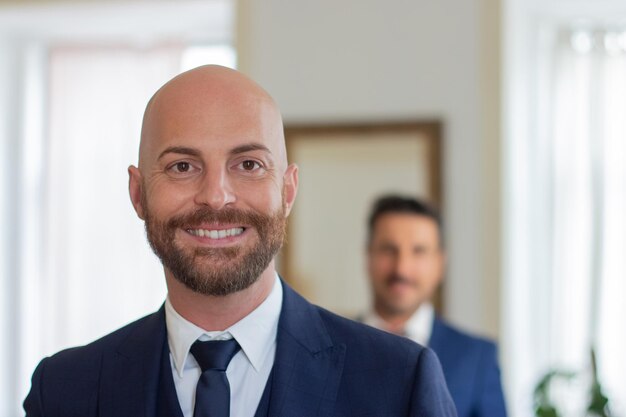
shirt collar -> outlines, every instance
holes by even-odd
[[[223,331],[206,331],[185,319],[174,309],[168,297],[165,302],[165,314],[169,348],[174,360],[174,365],[178,374],[182,378],[191,345],[197,340],[225,340],[233,338],[237,341],[250,364],[258,372],[267,353],[276,339],[278,322],[282,305],[283,289],[277,274],[276,275],[272,290],[266,299],[252,312],[235,324]]]
[[[434,318],[434,308],[432,304],[428,302],[421,304],[417,311],[415,312],[407,322],[405,326],[405,332],[407,337],[425,346],[428,344],[431,335]]]
[[[404,335],[414,341],[423,345],[427,345],[431,335],[434,318],[434,308],[432,304],[428,302],[424,302],[420,306],[407,321],[404,328]],[[384,330],[388,329],[386,323],[373,309],[364,316],[363,321],[366,324]]]

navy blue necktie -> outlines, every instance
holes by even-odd
[[[190,351],[200,366],[202,371],[196,390],[196,396],[193,417],[229,417],[230,413],[230,389],[227,377],[225,372],[229,363],[235,354],[239,351],[240,347],[234,339],[229,340],[211,341],[196,341],[191,347]]]

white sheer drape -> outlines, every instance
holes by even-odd
[[[509,301],[510,350],[519,356],[511,358],[510,369],[514,395],[510,399],[514,416],[532,415],[530,404],[534,384],[552,368],[578,372],[579,377],[569,384],[554,387],[553,394],[564,416],[585,416],[590,382],[590,348],[595,345],[598,360],[599,376],[615,416],[626,416],[626,297],[626,35],[622,33],[565,31],[552,37],[539,34],[540,45],[530,102],[530,123],[527,143],[511,147],[522,151],[510,158],[520,158],[513,163],[509,201],[515,201],[508,240],[510,282],[505,300]]]
[[[597,350],[600,379],[617,415],[626,415],[626,327],[623,322],[626,314],[626,42],[614,43],[622,35],[607,32],[574,32],[560,37],[557,47],[554,76],[553,174],[553,246],[554,256],[553,277],[556,290],[553,299],[553,363],[576,370],[589,366],[588,348],[594,344]]]
[[[601,150],[597,168],[602,190],[600,194],[601,202],[598,206],[598,215],[602,220],[599,224],[601,230],[598,241],[599,265],[596,272],[599,280],[597,307],[597,324],[594,330],[599,359],[600,375],[609,397],[614,400],[614,410],[617,415],[626,415],[626,246],[626,30],[621,35],[620,50],[609,49],[600,55],[598,80],[594,80],[595,73],[590,76],[589,83],[599,83],[602,114],[598,118],[602,134],[599,139]]]
[[[169,47],[142,50],[121,47],[91,48],[53,48],[49,54],[48,104],[49,110],[43,143],[32,142],[24,151],[23,174],[32,179],[23,200],[26,204],[19,229],[23,231],[20,252],[20,302],[17,316],[20,338],[14,342],[20,359],[16,379],[21,399],[28,390],[30,374],[39,359],[63,348],[86,343],[126,323],[158,308],[164,299],[166,292],[160,264],[147,245],[142,223],[134,214],[127,192],[127,166],[137,162],[140,127],[143,110],[151,94],[164,82],[179,72],[181,48]]]

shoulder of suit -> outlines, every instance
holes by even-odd
[[[319,316],[323,323],[327,332],[334,344],[359,345],[364,343],[368,343],[374,346],[390,346],[391,349],[412,349],[418,352],[425,348],[406,338],[394,335],[344,317],[311,303],[290,287],[283,280],[284,300],[289,304],[289,308],[293,308],[299,311],[312,311]],[[285,314],[284,310],[281,314]]]
[[[360,322],[355,321],[338,315],[320,307],[316,306],[331,338],[335,344],[339,343],[343,343],[355,350],[356,349],[381,350],[379,351],[388,353],[399,352],[414,352],[417,354],[421,353],[425,348],[407,338],[395,335],[375,328]]]
[[[344,372],[350,373],[368,371],[362,375],[369,373],[379,376],[401,371],[405,377],[410,374],[414,377],[427,379],[429,384],[436,386],[439,382],[441,366],[434,352],[429,348],[420,345],[406,337],[398,336],[375,328],[362,323],[356,322],[319,308],[319,312],[334,346],[344,345],[345,349],[345,355]],[[396,379],[398,374],[391,378]]]

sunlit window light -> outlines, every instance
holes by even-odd
[[[626,52],[626,30],[619,35],[619,43],[622,49],[622,50]]]
[[[231,68],[236,69],[237,59],[235,50],[231,45],[221,44],[216,45],[196,45],[185,48],[182,55],[181,64],[181,71],[185,71],[202,65],[213,64],[221,65]]]
[[[593,46],[593,36],[590,32],[584,31],[577,31],[572,35],[571,39],[571,43],[574,50],[580,53],[588,53],[592,50]]]
[[[620,53],[622,49],[620,45],[620,35],[614,32],[610,32],[605,34],[604,39],[604,46],[607,52],[612,55],[615,55]]]

